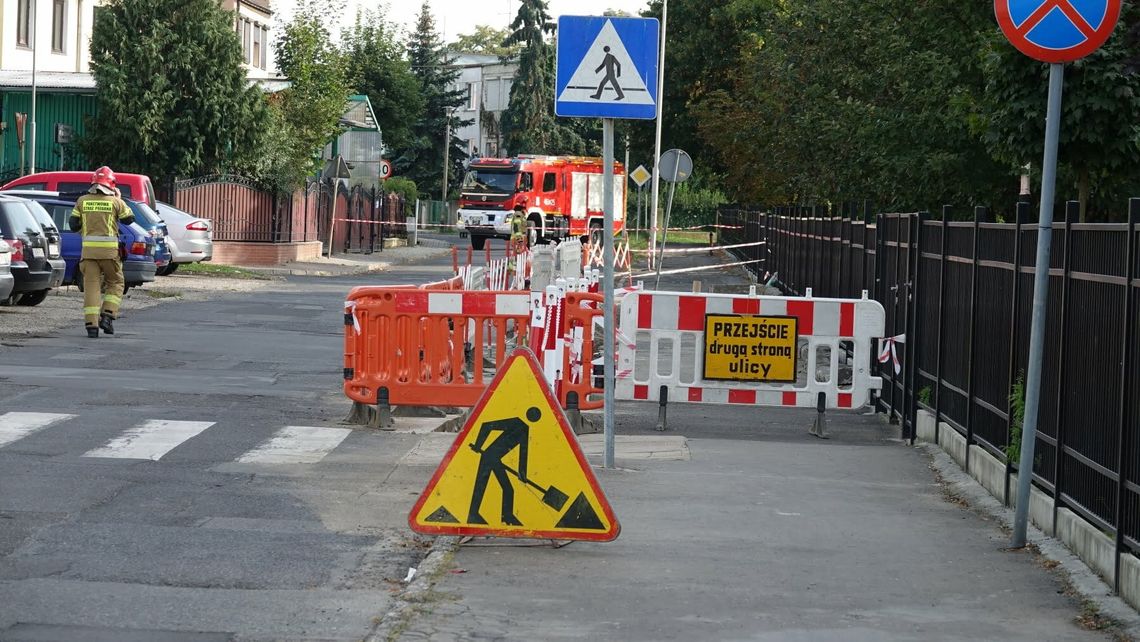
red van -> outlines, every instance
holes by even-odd
[[[16,179],[0,187],[0,191],[13,189],[32,190],[42,190],[66,193],[75,193],[86,192],[91,186],[93,171],[50,171],[26,175]],[[153,209],[157,207],[153,188],[149,176],[115,172],[116,183],[123,197],[145,202]]]

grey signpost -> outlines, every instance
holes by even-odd
[[[603,463],[608,469],[614,466],[615,435],[614,426],[615,347],[614,274],[614,119],[653,119],[657,114],[658,21],[651,18],[626,18],[599,16],[560,16],[558,23],[558,40],[556,72],[555,110],[556,116],[601,118],[603,127],[603,280],[604,444]],[[587,374],[591,371],[590,355],[583,355]]]
[[[673,200],[676,184],[685,181],[692,173],[693,165],[691,157],[683,150],[671,149],[661,155],[660,164],[660,176],[670,183],[670,187],[663,225],[663,234],[658,255],[656,259],[656,274],[655,289],[659,287],[663,255],[665,250]]]
[[[1015,515],[1011,546],[1019,549],[1026,544],[1029,504],[1039,411],[1048,299],[1048,287],[1056,173],[1060,125],[1064,64],[1085,57],[1101,46],[1112,33],[1120,13],[1120,0],[1106,0],[1103,14],[1097,15],[1091,4],[1060,0],[994,0],[995,18],[1012,46],[1030,57],[1050,64],[1046,122],[1030,338],[1026,382],[1024,424],[1022,428]],[[1061,17],[1049,21],[1044,18],[1054,14]],[[1054,3],[1065,6],[1054,12]]]

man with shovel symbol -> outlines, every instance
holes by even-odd
[[[467,523],[472,524],[488,524],[479,512],[490,476],[494,474],[502,492],[501,523],[513,526],[523,526],[514,514],[514,490],[508,473],[543,493],[542,501],[555,510],[561,510],[569,497],[556,488],[543,488],[527,478],[527,451],[530,426],[518,417],[482,423],[475,442],[469,447],[480,456]],[[517,447],[519,451],[519,470],[514,470],[503,462],[504,457]],[[532,406],[526,412],[526,419],[533,424],[541,418],[541,410]],[[483,446],[494,430],[501,433],[484,448]]]

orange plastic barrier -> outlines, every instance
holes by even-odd
[[[344,392],[350,399],[367,404],[387,405],[472,407],[494,376],[494,364],[504,363],[511,346],[525,345],[530,322],[530,296],[528,292],[448,291],[368,286],[353,289],[346,300],[345,317]],[[484,346],[493,346],[493,364],[484,358]]]
[[[574,407],[571,401],[576,400],[576,407],[581,410],[601,409],[605,404],[601,396],[604,390],[593,385],[593,356],[594,352],[593,319],[604,314],[603,307],[604,296],[598,293],[584,292],[567,292],[565,300],[565,311],[561,330],[568,344],[563,362],[569,365],[563,371],[561,380],[556,387],[557,397],[564,408]]]

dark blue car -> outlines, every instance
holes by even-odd
[[[77,267],[81,253],[81,234],[70,231],[69,218],[79,194],[59,194],[55,192],[15,190],[3,192],[39,202],[51,215],[62,235],[62,256],[66,264],[63,285],[81,285]],[[137,223],[119,224],[119,242],[120,256],[123,260],[124,277],[127,289],[154,281],[157,268],[155,257],[157,245],[156,236]],[[127,201],[129,205],[135,202]]]
[[[156,268],[160,269],[169,264],[172,259],[172,255],[167,245],[168,228],[157,212],[145,203],[140,201],[125,198],[123,199],[134,213],[135,222],[149,232],[154,239],[156,244],[154,258]]]

